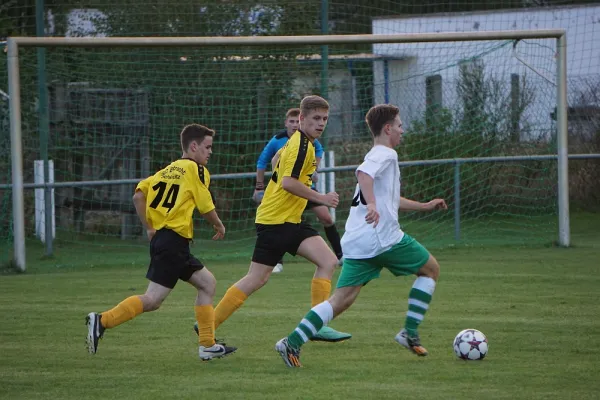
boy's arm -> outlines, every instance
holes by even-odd
[[[133,201],[136,212],[140,221],[147,233],[148,239],[151,240],[155,233],[155,231],[148,223],[146,215],[146,196],[142,190],[136,190],[136,191],[133,197]]]
[[[202,217],[208,221],[212,225],[216,232],[217,233],[213,236],[213,240],[223,239],[225,234],[225,228],[216,211],[212,196],[207,186],[197,176],[191,175],[188,179],[192,180],[191,184],[194,201]],[[207,182],[209,184],[208,179]]]
[[[316,203],[322,204],[326,206],[336,208],[339,202],[339,197],[336,192],[332,192],[325,194],[321,194],[305,185],[295,178],[290,176],[284,176],[282,182],[283,189],[296,196],[301,197]]]
[[[365,216],[365,221],[369,224],[373,223],[373,227],[375,228],[379,221],[379,214],[376,207],[376,201],[373,187],[374,183],[374,179],[368,174],[362,171],[358,170],[357,173],[357,178],[360,192],[366,202],[367,212]]]
[[[276,147],[275,138],[272,138],[263,149],[258,159],[257,164],[257,171],[256,186],[255,190],[264,190],[264,176],[266,168],[268,164],[276,153]]]
[[[447,210],[447,205],[443,199],[436,198],[426,203],[423,203],[405,198],[400,196],[400,203],[399,210],[404,211],[431,211],[439,208],[440,209]]]
[[[202,215],[203,219],[204,218],[212,225],[216,232],[212,239],[217,240],[223,239],[225,235],[225,230],[226,230],[224,225],[220,219],[215,209],[214,209]]]

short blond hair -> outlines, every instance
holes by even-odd
[[[300,108],[291,108],[286,112],[286,116],[285,118],[286,120],[291,117],[298,117],[300,113]]]
[[[300,110],[303,115],[307,115],[311,111],[322,109],[329,111],[330,106],[327,101],[323,98],[319,96],[315,95],[310,95],[303,98],[300,105]]]

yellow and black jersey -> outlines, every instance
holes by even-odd
[[[282,182],[284,177],[293,177],[308,187],[312,186],[312,175],[316,170],[315,146],[303,132],[297,130],[280,151],[280,156],[257,212],[255,223],[269,225],[282,224],[286,222],[293,223],[300,223],[302,214],[308,200],[297,196],[283,189]]]
[[[208,189],[210,182],[210,175],[207,169],[190,159],[183,158],[175,161],[152,176],[140,182],[136,187],[136,191],[142,191],[146,198],[146,217],[150,226],[156,230],[164,228],[172,230],[181,236],[189,239],[193,239],[193,224],[192,215],[196,207],[202,215],[215,209],[211,194]]]

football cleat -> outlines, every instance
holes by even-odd
[[[105,330],[101,323],[101,315],[97,313],[91,312],[86,317],[86,324],[88,328],[88,332],[86,340],[88,351],[91,354],[96,354],[99,340],[102,338]]]
[[[412,336],[412,337],[408,335],[405,329],[402,329],[395,337],[396,342],[408,349],[414,353],[419,356],[428,356],[428,351],[421,345],[419,336]]]
[[[287,337],[278,341],[275,346],[275,350],[279,353],[283,360],[285,364],[289,367],[301,367],[300,358],[300,349],[295,349],[289,345]]]
[[[324,326],[317,332],[318,333],[309,340],[313,341],[336,342],[344,341],[352,338],[352,334],[337,331],[329,326]]]
[[[281,273],[283,270],[283,264],[281,263],[279,263],[273,268],[272,273]]]
[[[213,346],[207,347],[203,346],[199,346],[199,356],[202,361],[209,361],[216,358],[221,358],[232,353],[238,349],[236,347],[226,346],[222,344],[215,343]]]

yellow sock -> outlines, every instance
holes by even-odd
[[[311,308],[325,301],[329,298],[331,289],[331,280],[326,279],[322,278],[313,278],[311,284]]]
[[[102,313],[101,316],[101,323],[104,328],[112,328],[117,326],[134,318],[143,312],[143,303],[138,295],[129,297],[110,310]]]
[[[244,302],[248,297],[245,293],[238,288],[232,285],[228,290],[215,309],[215,330],[236,311]]]
[[[198,323],[199,337],[199,343],[201,346],[210,347],[215,344],[214,336],[215,328],[214,320],[215,322],[215,313],[213,305],[210,305],[195,305],[195,311],[196,319]]]

